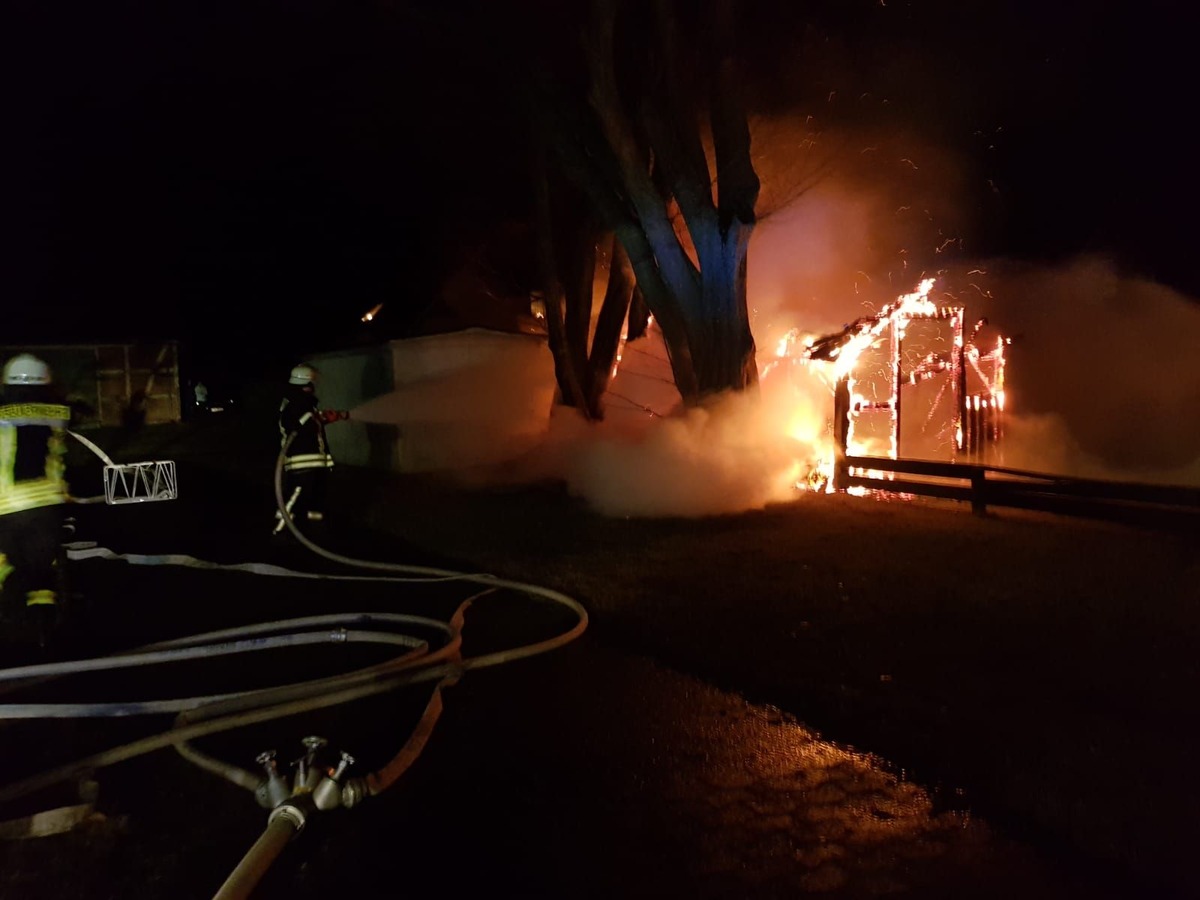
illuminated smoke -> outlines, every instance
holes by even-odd
[[[1110,261],[1083,257],[1058,268],[1001,263],[989,266],[992,299],[988,301],[992,320],[1017,338],[1010,352],[1008,400],[1013,416],[1004,451],[1006,464],[1067,474],[1200,485],[1200,303],[1146,279],[1120,275]]]
[[[598,429],[577,445],[566,468],[567,486],[603,514],[630,516],[688,516],[738,512],[793,498],[797,470],[793,451],[760,405],[747,396],[728,395],[707,406],[689,409],[678,416],[654,422],[639,434],[611,427]]]
[[[794,498],[797,474],[814,453],[807,443],[788,435],[783,425],[797,409],[797,395],[783,378],[759,392],[724,395],[701,407],[681,410],[678,392],[669,384],[670,370],[660,332],[653,327],[646,337],[626,346],[624,363],[605,398],[606,420],[587,424],[573,409],[555,408],[546,442],[535,452],[494,473],[494,477],[523,481],[549,479],[565,482],[570,492],[604,514],[616,516],[691,516],[739,512]],[[813,397],[814,412],[805,419],[816,423],[820,397]]]

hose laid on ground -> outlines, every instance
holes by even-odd
[[[270,818],[264,831],[214,896],[213,900],[235,900],[249,896],[274,862],[298,832],[300,826],[291,817],[280,816]]]
[[[456,655],[461,637],[452,627],[449,644],[414,661],[408,654],[366,669],[322,679],[211,698],[187,698],[206,701],[192,705],[185,700],[108,704],[40,704],[36,717],[67,715],[124,715],[171,711],[165,705],[210,712],[234,709],[229,713],[193,724],[178,721],[173,728],[0,787],[0,802],[8,801],[91,770],[123,761],[179,742],[259,722],[334,705],[393,690],[404,685],[454,676],[469,668],[483,668],[531,656],[561,646],[581,633],[586,624],[585,611],[576,625],[564,634],[536,643],[467,659],[447,660]],[[125,658],[120,656],[0,670],[0,680],[34,678],[66,674],[91,665],[114,669]],[[0,718],[32,717],[25,704],[0,704]],[[141,665],[146,654],[130,653],[131,665]],[[429,667],[411,671],[415,662],[421,662]],[[462,620],[462,606],[453,619]],[[567,597],[571,609],[579,604]],[[202,636],[182,640],[193,641]]]
[[[180,555],[146,556],[119,554],[105,548],[74,549],[68,554],[72,560],[95,558],[120,559],[133,564],[186,566],[284,577],[358,581],[461,581],[486,586],[486,590],[460,604],[449,622],[424,617],[379,613],[355,613],[270,622],[161,642],[114,656],[0,670],[0,682],[15,682],[20,686],[65,675],[134,667],[289,646],[355,641],[399,645],[407,651],[381,664],[326,678],[242,692],[154,701],[47,704],[0,704],[0,718],[119,716],[178,712],[172,728],[0,787],[0,803],[84,773],[172,745],[188,760],[242,788],[256,789],[264,778],[205,755],[188,743],[196,738],[386,693],[414,683],[437,682],[421,719],[397,754],[386,765],[358,780],[366,794],[376,795],[392,784],[417,758],[442,710],[441,690],[470,669],[489,667],[537,655],[567,644],[584,632],[588,622],[587,612],[576,600],[552,589],[488,575],[351,558],[320,547],[300,532],[282,500],[282,468],[295,433],[285,441],[276,462],[274,483],[277,506],[291,534],[310,551],[346,566],[390,574],[383,576],[358,576],[305,573],[257,563],[224,566]],[[460,657],[464,612],[474,599],[501,589],[547,599],[574,612],[578,621],[563,633],[547,639],[470,658]],[[246,870],[222,888],[221,898],[246,896],[266,870],[247,853]],[[368,627],[377,624],[417,625],[442,634],[447,643],[432,651],[425,640]],[[279,834],[287,829],[273,821],[253,852],[279,854]]]

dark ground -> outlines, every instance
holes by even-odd
[[[469,676],[447,694],[447,711],[417,766],[380,802],[315,821],[263,884],[261,896],[393,896],[403,888],[465,897],[483,890],[539,896],[792,896],[806,890],[832,896],[1191,896],[1200,889],[1191,861],[1198,785],[1195,695],[1200,556],[1195,537],[1010,512],[979,519],[957,506],[813,496],[763,512],[698,520],[627,521],[601,518],[553,488],[462,491],[429,480],[338,470],[336,543],[376,558],[485,570],[564,590],[588,605],[593,625],[580,642],[541,658]],[[0,846],[0,897],[208,897],[259,832],[264,816],[249,797],[166,751],[99,772],[103,821],[73,834]],[[294,549],[272,548],[261,535],[266,490],[247,477],[269,465],[269,454],[229,420],[154,434],[155,454],[132,442],[116,457],[180,459],[181,500],[137,507],[79,507],[81,536],[129,552],[179,551],[226,561],[271,558],[311,567],[315,562]],[[86,563],[72,569],[93,610],[91,641],[106,646],[327,608],[395,608],[395,595],[384,589],[296,589],[290,582]],[[377,764],[395,748],[424,702],[420,692],[375,701],[308,723],[240,732],[204,746],[249,767],[254,753],[317,730]],[[8,772],[19,773],[148,731],[145,722],[79,725],[23,723],[0,727]],[[479,602],[468,620],[468,652],[521,622],[545,629],[547,610]],[[417,604],[445,601],[419,591]]]
[[[581,598],[594,613],[593,632],[723,688],[792,713],[830,738],[878,753],[903,767],[908,775],[1057,854],[1082,853],[1101,871],[1129,874],[1151,893],[1200,892],[1193,860],[1200,783],[1194,763],[1200,745],[1195,696],[1200,612],[1200,544],[1194,534],[1165,533],[1006,511],[979,520],[961,506],[817,496],[763,512],[693,521],[613,521],[589,514],[555,491],[480,494],[426,493],[412,484],[390,486],[376,496],[370,522],[498,572],[533,577]]]

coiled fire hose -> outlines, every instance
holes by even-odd
[[[366,576],[307,573],[259,563],[224,566],[181,555],[152,556],[118,553],[95,546],[67,550],[70,559],[113,559],[139,565],[173,565],[248,572],[256,575],[348,581],[418,582],[457,581],[481,585],[486,589],[462,602],[448,621],[396,613],[344,613],[269,622],[164,641],[112,656],[0,669],[0,684],[21,687],[49,679],[98,671],[125,669],[200,658],[218,658],[265,649],[332,643],[362,642],[396,646],[403,652],[382,663],[330,677],[240,692],[159,700],[74,703],[0,704],[0,719],[108,717],[176,713],[173,727],[0,787],[0,804],[103,767],[170,746],[199,767],[258,794],[261,804],[265,794],[273,806],[266,830],[215,895],[218,900],[247,897],[314,808],[313,794],[326,799],[314,807],[352,806],[387,789],[417,759],[442,710],[441,690],[457,681],[464,672],[530,657],[564,646],[583,633],[589,620],[585,609],[568,595],[543,587],[482,574],[351,558],[322,548],[298,530],[281,493],[283,464],[295,432],[285,440],[276,461],[273,484],[277,506],[290,533],[311,552],[342,565],[387,574]],[[426,682],[435,682],[432,694],[414,730],[389,762],[370,774],[339,783],[332,772],[308,778],[305,784],[298,775],[297,789],[287,796],[273,780],[203,754],[188,742],[204,736],[337,705]],[[545,599],[570,609],[578,621],[564,633],[537,642],[464,659],[460,653],[464,615],[473,601],[500,588]],[[427,640],[388,629],[414,626],[438,635],[444,643],[432,650]]]

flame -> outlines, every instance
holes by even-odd
[[[931,277],[920,282],[915,292],[902,295],[894,302],[884,307],[876,316],[860,321],[859,330],[840,348],[831,351],[830,356],[834,363],[833,374],[836,380],[851,374],[861,354],[872,345],[890,324],[895,313],[902,314],[896,317],[897,327],[903,329],[906,317],[936,315],[939,308],[927,297],[935,282]]]
[[[775,354],[778,360],[788,357],[791,353],[792,349],[799,339],[800,335],[799,329],[793,328],[782,337],[777,344]]]
[[[964,308],[940,307],[928,298],[937,279],[923,279],[913,292],[901,295],[874,315],[856,320],[835,335],[805,337],[798,328],[789,330],[775,343],[774,356],[760,368],[760,383],[791,385],[790,404],[776,416],[782,432],[810,455],[794,468],[796,489],[831,492],[838,455],[838,424],[828,416],[839,395],[846,406],[843,432],[845,453],[851,456],[897,458],[901,382],[914,384],[936,376],[945,379],[934,407],[944,394],[952,399],[952,416],[942,433],[953,455],[968,450],[964,443],[969,431],[972,452],[999,439],[1002,430],[998,423],[1005,408],[1005,349],[1012,339],[999,337],[992,347],[982,348],[975,342],[984,319],[964,338]],[[902,371],[902,346],[908,325],[914,319],[940,319],[953,329],[952,354],[931,352]],[[858,383],[855,374],[865,352],[890,336],[890,376],[885,396],[867,396],[881,386],[878,379]],[[880,429],[855,429],[863,415],[891,417],[886,437]],[[877,480],[896,478],[895,473],[856,467],[848,473]],[[964,397],[964,368],[980,386]],[[881,493],[854,487],[846,492],[856,495]]]
[[[848,455],[897,457],[900,363],[900,350],[909,321],[915,318],[948,319],[955,330],[956,341],[961,341],[961,310],[940,308],[928,297],[937,280],[927,277],[910,293],[902,294],[875,315],[859,319],[835,335],[802,337],[799,329],[792,329],[776,342],[775,357],[762,368],[760,380],[777,371],[796,371],[806,378],[816,380],[817,390],[835,396],[841,383],[848,406],[844,438]],[[796,481],[797,488],[831,492],[838,450],[835,430],[828,417],[829,405],[816,408],[810,400],[785,413],[782,424],[785,434],[810,449],[813,457],[805,468],[807,476]],[[891,387],[888,396],[870,398],[854,376],[865,351],[878,345],[890,328]],[[888,415],[891,419],[888,438],[856,433],[855,425],[863,413]],[[949,370],[949,362],[932,354],[910,375],[913,381]],[[893,478],[895,474],[872,470],[853,473],[873,478]],[[963,423],[955,421],[955,427],[961,429]]]

